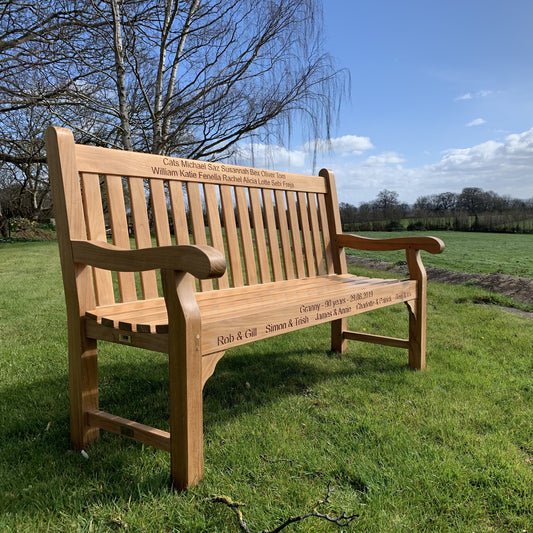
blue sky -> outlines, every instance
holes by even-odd
[[[324,0],[326,48],[336,60],[337,66],[347,68],[351,77],[351,98],[342,108],[338,124],[332,132],[331,148],[318,155],[318,167],[326,166],[335,170],[340,200],[354,204],[374,199],[379,191],[385,189],[397,191],[401,201],[413,203],[418,196],[449,191],[456,192],[470,186],[525,199],[533,197],[533,0]],[[303,147],[293,147],[290,154],[290,170],[309,172],[309,155]]]

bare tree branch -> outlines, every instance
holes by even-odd
[[[243,140],[277,137],[281,143],[300,124],[307,140],[328,135],[331,122],[345,86],[343,75],[333,67],[331,58],[323,52],[320,40],[321,0],[169,0],[154,2],[149,0],[0,0],[0,161],[22,172],[36,172],[44,159],[43,145],[32,143],[39,153],[29,154],[23,141],[38,134],[24,119],[28,113],[36,109],[44,128],[50,122],[72,128],[78,141],[119,148],[194,158],[224,159]],[[5,183],[13,176],[0,167],[0,182]],[[28,125],[27,131],[22,131],[18,124]]]
[[[278,533],[290,525],[310,518],[315,518],[322,519],[341,527],[347,527],[360,515],[356,514],[347,514],[344,512],[337,516],[330,516],[329,514],[318,511],[317,508],[331,503],[329,499],[334,490],[328,485],[326,497],[316,503],[313,510],[305,513],[287,518],[278,526],[273,529],[263,530],[259,533]],[[232,501],[228,496],[217,496],[208,500],[213,503],[221,503],[225,505],[234,512],[237,517],[240,529],[245,533],[253,533],[249,528],[244,518],[241,508],[246,506],[245,504]]]

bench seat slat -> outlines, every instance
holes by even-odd
[[[347,293],[345,287],[336,294],[320,292],[310,293],[306,297],[284,303],[281,309],[279,304],[274,303],[267,306],[257,303],[253,306],[251,301],[249,306],[231,310],[227,317],[222,317],[220,313],[205,313],[205,318],[202,322],[202,354],[224,349],[292,331],[346,317],[387,306],[393,303],[412,300],[416,289],[416,281],[406,280],[392,284],[373,285],[369,296],[364,296],[364,285]]]

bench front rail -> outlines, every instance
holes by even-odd
[[[421,369],[425,367],[426,276],[419,252],[441,253],[444,243],[432,237],[372,239],[342,234],[333,172],[326,170],[311,176],[76,145],[70,130],[50,127],[47,133],[47,149],[68,317],[69,341],[69,379],[71,410],[71,440],[75,448],[84,449],[103,428],[171,452],[171,475],[174,486],[185,489],[203,478],[202,387],[228,348],[327,322],[331,322],[331,348],[343,352],[349,339],[408,349],[410,368]],[[97,340],[109,341],[169,353],[170,433],[101,411],[98,400]],[[394,280],[354,276],[347,272],[344,247],[368,250],[406,250],[410,279]],[[402,339],[347,330],[347,317],[402,302],[408,305],[409,339]]]

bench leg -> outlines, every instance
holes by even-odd
[[[80,334],[72,335],[73,338],[69,339],[69,386],[70,408],[70,422],[71,444],[74,449],[81,450],[99,437],[99,429],[88,426],[86,413],[91,410],[98,409],[98,385],[97,362],[97,343],[95,339],[80,338]]]
[[[420,257],[420,251],[416,250],[407,250],[406,255],[411,279],[417,279],[417,296],[414,301],[408,303],[409,313],[409,365],[411,369],[418,370],[424,369],[426,365],[426,321],[427,291],[427,279],[426,272]]]
[[[426,312],[425,305],[419,297],[413,304],[413,308],[409,307],[409,365],[412,370],[421,370],[425,368],[426,364]]]
[[[347,329],[347,318],[342,318],[331,322],[331,350],[335,352],[344,353],[347,348],[347,340],[344,335],[344,333]]]
[[[203,410],[202,387],[202,361],[200,349],[200,317],[190,278],[187,274],[170,271],[162,271],[162,279],[169,318],[169,393],[170,427],[171,478],[174,488],[181,490],[186,489],[198,483],[203,478]]]

